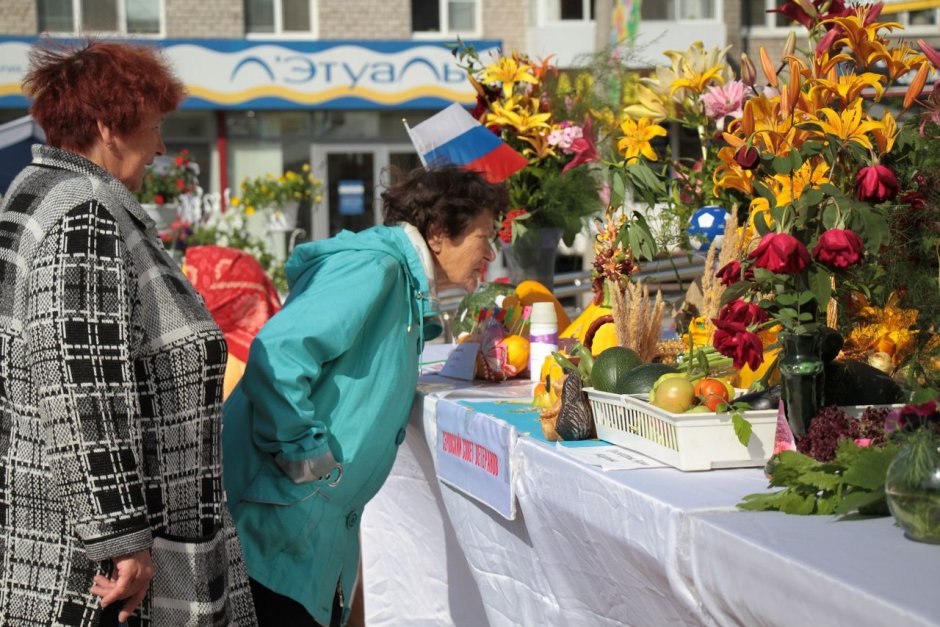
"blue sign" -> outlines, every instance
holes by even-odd
[[[186,109],[366,109],[409,108],[440,109],[454,102],[471,106],[475,101],[475,91],[445,42],[414,41],[283,41],[228,40],[157,40],[163,52],[186,87],[189,96],[180,107]],[[28,51],[38,38],[0,37],[0,107],[26,107],[27,102],[20,89],[20,83],[28,68]],[[482,52],[500,47],[499,40],[464,42]]]
[[[342,215],[362,215],[365,211],[365,186],[362,180],[340,180],[338,183],[339,213]]]

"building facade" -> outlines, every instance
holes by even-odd
[[[379,184],[389,165],[406,170],[418,163],[402,121],[415,125],[455,100],[470,104],[475,96],[446,47],[460,38],[480,46],[525,51],[538,58],[551,54],[560,67],[573,67],[607,42],[611,10],[626,0],[220,0],[4,0],[0,5],[0,123],[25,115],[28,104],[19,91],[27,47],[42,34],[71,39],[85,34],[150,41],[166,51],[187,85],[191,97],[166,121],[164,132],[170,152],[187,148],[202,168],[201,183],[207,191],[235,190],[243,177],[282,172],[308,162],[326,185],[323,205],[300,220],[311,237],[321,238],[344,228],[360,229],[377,221]],[[687,48],[692,41],[700,40],[708,47],[731,44],[734,61],[743,50],[755,58],[761,45],[777,56],[791,27],[777,15],[765,13],[777,0],[647,0],[640,5],[634,64],[649,67],[663,63],[662,50]],[[888,1],[888,9],[911,29],[903,34],[935,40],[938,35],[938,8],[921,8],[934,1]],[[354,198],[340,198],[342,190],[358,190]]]

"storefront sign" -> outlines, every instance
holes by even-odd
[[[442,108],[454,102],[473,104],[476,94],[444,42],[384,41],[282,41],[216,40],[159,40],[154,43],[160,46],[186,86],[189,96],[181,108],[198,109],[280,109],[303,108],[363,109],[388,108]],[[20,89],[20,83],[27,70],[27,53],[36,38],[0,37],[0,107],[25,107],[27,102]],[[482,52],[499,47],[500,41],[466,42]]]
[[[362,215],[365,211],[365,186],[361,180],[340,180],[338,183],[339,213],[342,215]]]
[[[516,506],[510,466],[510,455],[517,436],[515,428],[503,422],[482,415],[465,406],[443,399],[437,403],[437,430],[436,461],[438,478],[442,481],[490,507],[507,519],[515,519]]]

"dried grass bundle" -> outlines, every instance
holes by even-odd
[[[705,263],[705,271],[702,278],[703,304],[701,315],[710,320],[717,317],[721,306],[721,300],[725,287],[715,275],[716,271],[740,255],[738,237],[738,225],[735,207],[730,213],[725,226],[720,253],[713,242],[708,251]]]
[[[651,361],[658,353],[657,345],[660,337],[662,319],[665,307],[661,292],[658,291],[654,303],[650,305],[649,288],[644,284],[628,282],[622,291],[616,284],[610,284],[610,290],[612,305],[612,313],[618,344],[636,351],[644,361]]]

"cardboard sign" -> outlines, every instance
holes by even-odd
[[[473,380],[476,364],[476,358],[480,348],[480,344],[473,342],[464,342],[455,345],[454,349],[450,353],[444,365],[439,374],[443,376],[464,380]]]
[[[510,457],[517,435],[515,428],[503,422],[476,412],[470,408],[442,398],[437,404],[437,428],[436,461],[438,478],[445,483],[486,505],[507,519],[512,520],[516,517],[516,505],[510,466]]]

